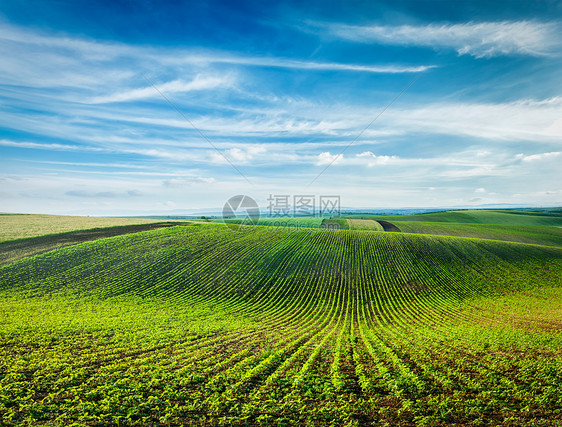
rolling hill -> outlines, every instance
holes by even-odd
[[[56,215],[20,214],[0,213],[0,242],[33,237],[83,230],[98,228],[145,224],[163,222],[159,220],[144,218],[137,218],[95,217]]]
[[[562,228],[550,226],[531,226],[509,225],[479,224],[456,223],[446,222],[399,221],[392,221],[402,232],[410,233],[440,235],[459,236],[509,241],[525,243],[558,246],[562,246]]]
[[[544,212],[528,211],[506,210],[460,210],[458,211],[447,211],[410,215],[393,215],[371,216],[357,216],[362,219],[381,219],[389,221],[411,221],[434,222],[447,222],[460,223],[483,224],[520,225],[531,226],[562,226],[562,212]],[[349,218],[356,218],[355,216]]]
[[[241,233],[219,224],[200,224],[170,227],[91,241],[26,258],[0,269],[0,414],[3,424],[72,424],[245,425],[266,424],[289,425],[363,425],[369,424],[418,425],[483,424],[546,425],[560,419],[562,341],[560,313],[562,248],[478,239],[367,231],[246,227]]]

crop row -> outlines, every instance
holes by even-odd
[[[477,423],[536,424],[561,418],[562,341],[556,317],[561,282],[562,250],[553,248],[458,238],[347,230],[245,228],[239,233],[217,224],[197,224],[105,239],[47,253],[0,269],[1,360],[0,365],[0,415],[3,423],[199,424],[203,425],[259,423],[300,424],[360,424],[374,422],[422,424]],[[510,317],[497,315],[511,306]],[[534,294],[533,304],[524,302]],[[540,298],[547,291],[550,299]]]

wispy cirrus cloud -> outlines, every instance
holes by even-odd
[[[127,89],[117,92],[93,97],[92,102],[97,103],[139,99],[149,95],[149,88],[130,88],[131,80],[137,80],[140,74],[152,74],[155,68],[162,70],[171,75],[192,75],[213,66],[258,67],[319,71],[345,71],[363,73],[417,73],[427,71],[435,66],[430,64],[362,63],[326,61],[314,61],[304,58],[288,58],[284,56],[251,56],[238,52],[213,49],[167,47],[161,48],[115,42],[98,41],[84,38],[56,35],[9,24],[0,25],[0,54],[5,58],[0,63],[0,76],[5,84],[44,88],[49,87],[93,89],[97,91],[113,86]],[[180,78],[165,83],[167,89],[178,92],[192,90],[198,85],[211,90],[217,82],[217,76],[199,76],[199,81],[190,82]]]
[[[354,154],[340,155],[324,152],[309,160],[318,166],[326,164],[337,158],[333,165],[337,165],[336,169],[344,170],[355,169],[362,166],[366,176],[378,176],[382,181],[391,182],[396,176],[409,177],[413,179],[423,180],[428,176],[459,180],[471,179],[481,177],[506,176],[513,176],[522,170],[514,163],[514,158],[504,151],[492,152],[483,155],[480,150],[470,149],[434,156],[402,156],[382,154],[377,154],[370,151],[366,151]]]
[[[232,86],[232,79],[228,76],[221,77],[217,76],[209,76],[197,75],[193,80],[187,81],[180,79],[153,86],[145,87],[119,92],[104,96],[97,96],[92,98],[90,103],[95,104],[132,101],[152,97],[160,97],[159,91],[169,94],[190,92]]]
[[[354,42],[409,46],[420,46],[438,49],[453,49],[460,55],[469,55],[479,58],[516,54],[538,56],[555,54],[560,45],[560,25],[555,23],[547,23],[531,21],[502,21],[500,22],[473,22],[450,24],[405,25],[394,26],[388,25],[368,25],[364,26],[340,24],[321,24],[321,27],[326,28],[333,36]]]
[[[516,159],[521,160],[525,162],[534,162],[548,160],[555,160],[562,156],[562,152],[558,151],[559,152],[551,152],[541,153],[529,155],[525,155],[521,153],[516,155]]]
[[[209,158],[212,163],[227,163],[227,160],[238,164],[242,163],[243,164],[247,163],[257,157],[263,157],[267,151],[266,147],[258,145],[253,145],[248,147],[242,148],[234,148],[228,149],[222,152],[223,155],[216,151],[209,153]]]
[[[280,68],[310,70],[331,71],[351,71],[373,73],[387,73],[391,74],[402,73],[414,73],[423,72],[436,67],[436,65],[412,65],[390,64],[369,65],[352,63],[326,62],[310,61],[292,59],[283,57],[253,57],[241,55],[204,53],[196,55],[188,54],[182,56],[180,61],[189,63],[226,64],[240,65],[258,67]]]
[[[475,137],[489,140],[558,142],[562,134],[562,96],[543,99],[523,99],[507,102],[437,102],[394,107],[385,112],[373,127],[364,132],[362,139],[387,138],[400,135],[413,135],[420,132],[446,135]],[[319,102],[312,103],[305,108],[290,104],[281,108],[277,105],[264,106],[262,111],[250,114],[243,112],[230,117],[208,115],[194,118],[195,124],[210,135],[220,135],[266,137],[285,135],[295,137],[308,137],[312,135],[341,138],[343,144],[352,140],[379,110],[375,106],[370,108],[350,105],[329,105]],[[160,126],[167,130],[189,128],[190,124],[178,118],[172,118],[168,115],[148,117],[117,112],[108,118],[125,122]],[[101,120],[107,117],[93,111],[94,116]]]
[[[461,135],[489,140],[504,141],[537,141],[548,142],[558,144],[562,135],[562,128],[559,124],[562,113],[562,96],[545,99],[523,99],[511,102],[495,103],[464,102],[454,103],[436,103],[410,108],[395,109],[388,112],[383,120],[386,126],[391,126],[403,129],[410,132],[423,132],[452,135]]]
[[[86,198],[111,198],[134,197],[138,197],[142,195],[142,193],[136,190],[129,190],[125,192],[106,191],[98,192],[89,191],[83,190],[71,190],[64,193],[68,196]]]
[[[338,106],[336,113],[328,105],[314,104],[306,109],[264,109],[260,115],[242,113],[233,117],[211,116],[193,118],[198,127],[215,139],[214,144],[236,164],[297,164],[303,162],[303,154],[307,156],[323,155],[309,162],[318,165],[328,164],[336,153],[354,138],[373,112],[364,108]],[[387,111],[374,130],[367,130],[355,146],[367,145],[371,146],[406,136],[416,139],[420,134],[475,138],[482,141],[499,142],[506,145],[519,141],[533,141],[537,149],[541,143],[547,150],[557,146],[562,136],[562,128],[556,125],[562,114],[562,97],[539,100],[521,100],[504,103],[439,103],[423,105],[412,105]],[[67,122],[63,130],[77,143],[53,143],[49,141],[34,141],[0,140],[0,146],[51,151],[116,153],[131,154],[174,162],[189,161],[210,164],[224,164],[224,158],[211,150],[207,143],[196,135],[186,134],[189,124],[179,119],[170,119],[168,110],[156,111],[153,118],[119,111],[101,114],[96,111],[74,110],[89,118],[87,124]],[[52,126],[56,132],[50,133],[42,116],[37,116],[33,125],[28,122],[22,123],[21,131],[28,131],[35,126],[43,133],[42,137],[56,140],[60,125],[56,122]],[[115,128],[150,128],[150,135],[113,134]],[[379,164],[395,161],[381,156],[373,157],[364,149],[365,164]],[[18,121],[7,112],[2,122],[11,127]],[[272,136],[283,137],[280,141],[263,142]],[[114,122],[117,126],[103,127],[107,120]],[[28,120],[33,119],[33,113],[27,113]],[[305,143],[311,136],[315,138]]]
[[[50,143],[22,141],[17,141],[2,139],[0,142],[0,146],[20,148],[37,149],[47,150],[62,151],[105,151],[104,149],[97,147],[88,146],[80,145],[62,144],[56,143]]]
[[[130,210],[150,206],[186,206],[196,202],[212,205],[242,191],[241,178],[143,78],[145,74],[235,164],[265,191],[297,191],[353,140],[411,78],[407,73],[424,73],[421,79],[369,129],[318,181],[318,191],[342,191],[360,205],[383,196],[387,205],[424,202],[427,188],[437,189],[427,203],[449,202],[484,187],[483,197],[499,190],[506,199],[513,187],[526,203],[539,187],[556,193],[560,174],[556,169],[562,133],[562,100],[556,80],[537,72],[531,65],[506,77],[504,61],[472,61],[474,69],[455,59],[457,54],[478,57],[521,54],[534,57],[553,54],[558,42],[551,37],[556,25],[523,20],[521,25],[503,21],[495,23],[435,24],[412,26],[383,25],[375,28],[335,24],[327,29],[333,37],[320,42],[314,37],[295,38],[302,48],[259,49],[252,43],[246,50],[240,43],[197,46],[174,43],[146,45],[90,38],[9,25],[0,26],[0,104],[1,152],[3,173],[15,178],[8,188],[11,210],[29,210],[19,197],[59,197],[54,205],[37,201],[37,210],[59,211],[66,204],[100,212],[122,202]],[[437,70],[414,49],[380,49],[381,57],[364,55],[375,46],[342,45],[341,40],[411,47],[424,46],[439,50]],[[481,72],[485,79],[476,85],[467,74]],[[554,68],[560,59],[547,57],[543,62]],[[459,81],[474,85],[460,94]],[[484,81],[489,75],[495,75],[494,81]],[[492,180],[500,175],[510,180]],[[506,85],[495,90],[497,81]],[[480,155],[476,148],[491,152]]]

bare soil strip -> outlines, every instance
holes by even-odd
[[[398,227],[391,223],[387,221],[381,220],[377,220],[378,223],[383,227],[384,231],[389,232],[399,232],[401,231]]]

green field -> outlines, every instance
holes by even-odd
[[[562,212],[543,212],[527,211],[505,210],[462,210],[460,211],[447,211],[423,214],[409,215],[392,215],[366,216],[362,215],[350,217],[350,218],[369,219],[377,220],[382,219],[389,221],[411,221],[434,222],[447,222],[462,223],[485,224],[524,225],[549,226],[562,226]]]
[[[80,229],[58,234],[49,234],[40,236],[24,238],[0,242],[0,266],[11,263],[30,256],[77,244],[88,241],[154,229],[172,226],[190,224],[187,222],[174,221],[174,222],[153,223],[96,228],[85,230]],[[43,220],[48,222],[48,218]],[[76,225],[81,226],[77,222]]]
[[[320,217],[281,217],[279,218],[261,218],[254,221],[255,225],[282,227],[296,228],[294,227],[317,228],[321,226],[323,219]],[[224,220],[215,220],[215,222],[221,222],[233,224],[246,224],[248,221],[241,219],[228,219]]]
[[[392,221],[402,232],[409,233],[429,234],[455,236],[460,236],[500,240],[511,241],[534,244],[558,246],[562,246],[562,228],[558,227],[536,226],[504,225],[482,224],[469,224],[445,222],[400,221]]]
[[[347,219],[347,221],[351,230],[367,230],[380,231],[384,231],[383,227],[376,221],[372,220],[352,219]]]
[[[363,216],[359,215],[348,217],[348,221],[357,222],[356,229],[367,229],[358,221],[365,220],[392,224],[398,230],[387,230],[409,233],[456,236],[500,240],[543,245],[562,246],[562,212],[556,212],[514,211],[510,210],[469,210],[464,211],[449,211],[412,215]]]
[[[321,227],[327,229],[342,230],[346,230],[350,229],[350,224],[348,220],[343,218],[326,218],[321,222]]]
[[[254,225],[266,226],[287,227],[292,228],[296,227],[315,228],[329,228],[361,230],[383,231],[382,226],[376,221],[368,219],[323,218],[321,217],[290,217],[288,218],[261,218],[254,221]],[[218,220],[212,222],[231,224],[244,224],[248,225],[248,221],[243,219],[234,219]]]
[[[313,228],[247,227],[240,233],[219,224],[201,223],[178,227],[170,227],[85,242],[20,260],[0,269],[0,424],[9,425],[148,425],[557,425],[562,423],[562,248],[458,237]]]
[[[0,216],[0,242],[18,239],[82,230],[105,227],[162,222],[162,220],[149,219],[143,218],[119,218],[97,217],[72,216],[50,215],[13,214],[2,213]]]

